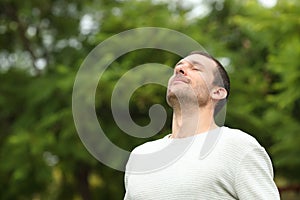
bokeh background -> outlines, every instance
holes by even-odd
[[[300,187],[300,64],[300,0],[202,0],[196,1],[168,0],[60,0],[0,0],[0,164],[0,200],[72,199],[76,200],[109,199],[122,199],[124,194],[123,173],[105,166],[89,154],[78,137],[72,117],[72,89],[76,73],[84,59],[92,49],[110,36],[132,28],[151,26],[164,27],[179,31],[195,39],[211,54],[218,58],[226,67],[232,82],[232,92],[227,108],[227,116],[225,125],[243,130],[254,136],[266,148],[274,164],[275,178],[283,200],[299,199]],[[168,114],[167,124],[155,137],[145,139],[130,137],[116,126],[110,110],[110,98],[115,84],[126,71],[141,64],[155,62],[172,66],[180,59],[177,55],[154,49],[143,49],[126,54],[112,63],[100,81],[96,96],[96,107],[100,123],[110,140],[122,148],[130,151],[136,146],[147,141],[162,137],[171,131],[171,109],[166,106],[165,97],[166,88],[155,85],[147,85],[140,88],[132,96],[129,107],[132,117],[138,125],[143,125],[149,123],[148,111],[150,106],[156,103],[164,105]]]

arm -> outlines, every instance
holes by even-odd
[[[127,192],[128,187],[127,189],[128,181],[128,175],[126,171],[125,172],[124,179],[125,191],[124,200],[128,200],[129,199],[128,194],[128,190]]]
[[[251,200],[255,199],[264,200],[276,200],[280,199],[279,193],[277,188],[273,180],[273,170],[271,161],[267,153],[263,147],[257,147],[246,153],[238,166],[235,178],[235,188],[237,195],[240,200],[247,200],[247,199]]]

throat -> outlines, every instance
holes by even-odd
[[[213,114],[214,113],[208,110],[204,110],[198,107],[196,108],[181,110],[176,110],[174,109],[173,117],[172,132],[172,137],[175,138],[181,138],[191,136],[202,133],[206,132],[217,127],[217,126],[214,121]]]

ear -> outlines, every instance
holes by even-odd
[[[217,100],[225,99],[227,95],[227,92],[225,88],[221,87],[216,87],[212,89],[211,94],[212,99]]]

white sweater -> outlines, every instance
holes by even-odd
[[[167,136],[161,139],[143,144],[134,149],[127,164],[125,176],[125,184],[126,192],[124,200],[190,200],[194,199],[209,200],[230,200],[234,199],[247,200],[275,200],[280,199],[278,190],[273,180],[273,173],[272,164],[268,155],[263,147],[251,136],[239,130],[223,127],[215,129],[213,133],[202,133],[191,137],[180,139],[172,139]],[[169,147],[169,151],[163,151]]]

